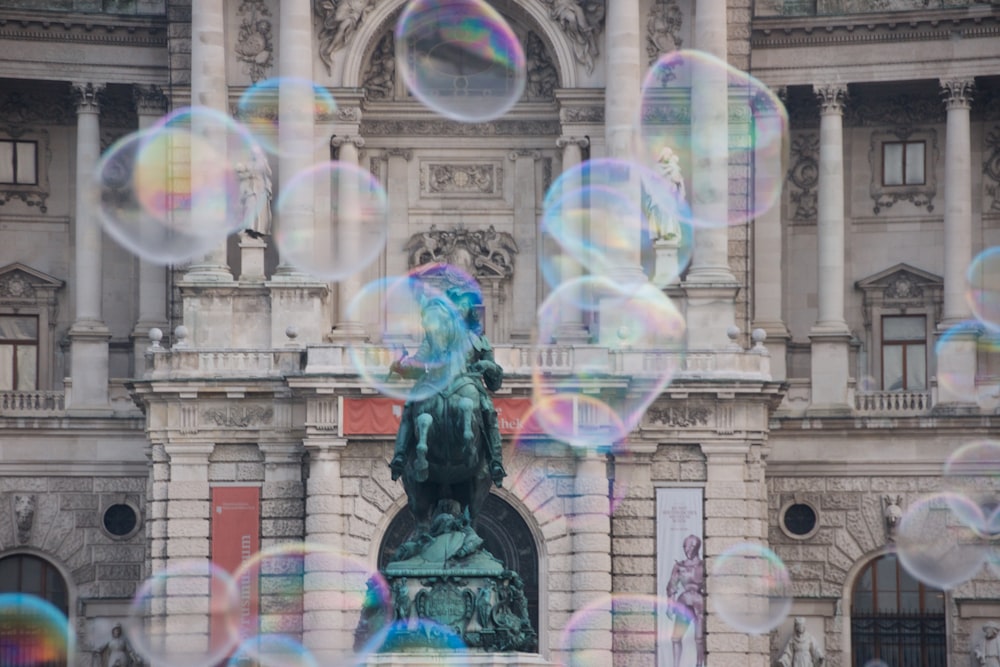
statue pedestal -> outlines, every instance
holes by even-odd
[[[654,273],[652,281],[655,286],[663,288],[678,282],[680,270],[679,263],[679,244],[677,239],[658,239],[654,241],[655,259]]]
[[[267,244],[263,239],[254,238],[243,232],[240,236],[239,246],[241,255],[241,274],[239,278],[240,282],[263,282],[265,278],[265,266],[264,255]]]

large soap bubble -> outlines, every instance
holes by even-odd
[[[65,664],[73,652],[75,635],[72,631],[65,615],[52,604],[36,596],[24,593],[2,593],[0,597],[0,660],[11,667],[32,667],[50,664]]]
[[[790,573],[784,563],[773,551],[759,544],[744,542],[733,546],[717,557],[708,578],[714,582],[710,590],[709,603],[717,614],[730,626],[737,631],[758,634],[768,633],[782,623],[791,610],[793,595]]]
[[[975,576],[987,561],[988,552],[982,539],[964,520],[981,514],[979,508],[965,496],[948,492],[943,492],[922,497],[907,508],[897,528],[896,545],[900,563],[915,578],[931,586],[947,590],[955,587]]]

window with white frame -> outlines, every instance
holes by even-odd
[[[38,388],[38,364],[39,332],[37,316],[12,315],[0,315],[0,390],[34,390]]]
[[[927,347],[926,318],[922,315],[888,315],[882,317],[882,346],[882,388],[889,391],[924,390],[927,386]]]
[[[922,185],[925,183],[925,141],[893,141],[883,143],[882,168],[882,186]]]
[[[38,184],[38,173],[37,169],[38,143],[34,141],[29,141],[6,139],[0,139],[0,184],[34,185]]]

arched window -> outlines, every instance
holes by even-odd
[[[21,593],[31,595],[46,600],[59,610],[64,616],[68,615],[68,592],[66,581],[53,565],[41,558],[26,554],[17,554],[0,559],[0,593]],[[52,629],[51,625],[41,618],[37,623],[24,621],[27,616],[21,615],[21,621],[14,627],[0,628],[0,635],[5,639],[12,640],[11,646],[23,645],[28,646],[37,645],[38,637],[47,635]],[[65,667],[67,662],[65,653],[61,656],[46,654],[45,660],[31,660],[32,664],[38,667]],[[23,665],[25,656],[20,654],[4,653],[0,658],[0,667],[8,665]]]
[[[854,667],[862,667],[874,659],[882,660],[890,667],[945,667],[947,658],[943,591],[929,587],[915,579],[902,567],[894,554],[887,554],[872,561],[861,572],[853,589],[851,609],[851,623],[853,662]]]

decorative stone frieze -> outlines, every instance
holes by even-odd
[[[671,427],[684,428],[694,426],[708,426],[712,417],[712,410],[709,406],[690,403],[685,403],[675,406],[654,405],[647,410],[644,421],[651,424],[660,424]]]
[[[12,89],[0,95],[0,122],[10,123],[14,125],[35,125],[39,124],[74,125],[76,118],[71,99],[65,93],[65,88],[59,91],[45,87],[38,87],[29,91]]]
[[[526,136],[559,136],[561,127],[559,121],[531,120],[499,120],[486,123],[468,123],[439,119],[421,120],[417,119],[387,120],[366,120],[361,122],[360,133],[366,136],[387,136],[394,137],[410,135],[419,136],[463,137]]]
[[[862,98],[852,99],[850,104],[845,110],[845,125],[857,127],[886,126],[911,126],[925,124],[943,123],[945,119],[944,110],[938,100],[928,96],[908,95],[899,95],[885,98]]]
[[[272,14],[264,0],[243,0],[236,11],[240,21],[234,50],[238,61],[242,64],[243,70],[254,84],[266,77],[268,72],[274,65],[273,48]]]
[[[603,106],[573,106],[560,108],[560,120],[564,123],[604,123],[605,111]]]
[[[207,408],[202,411],[201,416],[205,423],[225,428],[244,428],[254,426],[270,425],[273,421],[275,416],[274,407],[262,405],[248,405],[234,404],[219,408]]]
[[[513,236],[507,232],[499,232],[491,225],[487,229],[469,230],[463,228],[447,229],[439,229],[433,224],[429,230],[412,236],[404,248],[408,254],[410,268],[437,262],[459,265],[477,277],[495,277],[508,278],[512,276],[518,248]]]
[[[320,20],[318,36],[319,44],[318,54],[328,73],[332,75],[332,61],[334,53],[344,48],[360,27],[369,13],[374,9],[376,0],[322,0],[313,3],[315,12]]]
[[[819,174],[819,136],[813,133],[798,133],[792,140],[790,154],[792,165],[787,174],[789,198],[791,205],[791,218],[795,221],[815,221],[817,213]]]
[[[455,195],[476,197],[484,195],[501,196],[503,191],[503,167],[497,163],[437,163],[423,162],[420,171],[420,191],[422,196],[433,197]]]

